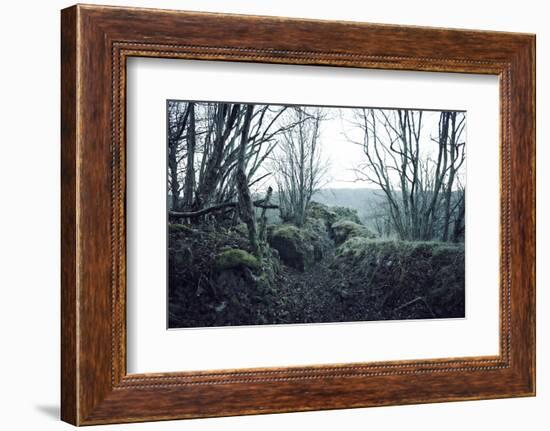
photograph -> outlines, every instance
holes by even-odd
[[[283,324],[304,324],[392,320],[465,318],[465,247],[466,111],[405,108],[290,105],[239,102],[167,100],[166,107],[168,329]]]

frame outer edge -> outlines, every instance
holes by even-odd
[[[88,155],[105,170],[105,159],[96,152],[105,150],[105,131],[95,131],[90,125],[94,120],[87,104],[92,103],[93,113],[104,119],[108,108],[99,88],[86,78],[93,72],[99,72],[99,80],[106,79],[106,66],[91,61],[88,43],[93,42],[92,50],[97,49],[103,57],[120,27],[118,20],[127,20],[128,16],[120,11],[135,11],[127,8],[113,9],[107,21],[100,21],[97,14],[102,7],[77,5],[62,11],[62,93],[61,97],[62,115],[62,164],[62,248],[62,328],[62,419],[74,425],[129,422],[194,417],[202,417],[359,407],[379,405],[420,403],[532,395],[534,390],[534,354],[534,262],[523,261],[519,271],[527,275],[521,295],[516,295],[526,307],[523,324],[518,329],[514,338],[519,341],[521,333],[527,335],[520,344],[528,351],[515,357],[515,374],[505,373],[510,387],[508,392],[480,378],[479,390],[426,399],[419,396],[381,402],[377,400],[354,402],[334,399],[336,383],[320,380],[302,386],[318,392],[312,402],[289,407],[288,390],[301,389],[295,384],[272,383],[259,385],[249,382],[230,384],[210,389],[210,385],[199,384],[190,388],[159,388],[149,389],[120,387],[117,377],[107,380],[106,367],[113,364],[112,353],[96,349],[107,347],[106,334],[113,323],[104,317],[94,329],[88,328],[96,313],[103,315],[112,304],[102,283],[95,285],[95,278],[85,271],[91,268],[88,256],[104,269],[106,258],[98,259],[86,222],[95,214],[88,204],[93,184],[88,165],[82,163]],[[521,127],[532,128],[522,140],[526,153],[517,160],[523,168],[532,169],[520,182],[527,187],[519,201],[529,212],[523,234],[528,243],[520,248],[534,259],[534,242],[530,236],[535,230],[534,149],[534,81],[519,86],[525,109],[533,116],[521,121]],[[534,38],[520,41],[523,36],[503,36],[508,40],[507,55],[515,58],[517,67],[526,74],[521,77],[527,80],[534,79]],[[270,396],[278,396],[278,404],[271,407],[248,405],[243,395],[239,405],[222,402],[244,391],[260,389]],[[158,416],[147,412],[147,398],[155,396],[176,405],[176,413]],[[214,393],[210,412],[199,405]],[[517,63],[519,55],[529,65]],[[423,63],[416,63],[412,70],[419,70]],[[364,396],[368,395],[368,387],[362,387]],[[90,291],[91,279],[96,289]],[[513,106],[517,109],[518,101],[514,99]],[[338,61],[326,60],[330,65]],[[302,21],[287,19],[298,24]],[[148,11],[140,8],[139,14]]]
[[[537,389],[537,375],[536,348],[537,344],[536,339],[536,285],[537,281],[536,272],[536,243],[537,239],[536,234],[536,159],[537,148],[536,143],[537,138],[536,129],[536,56],[536,35],[533,35],[530,46],[530,54],[532,61],[532,73],[533,93],[531,98],[533,119],[532,137],[533,153],[531,162],[532,166],[532,174],[534,181],[534,187],[531,199],[533,203],[532,218],[534,229],[534,246],[533,275],[533,289],[532,298],[533,304],[532,331],[533,344],[532,371],[533,386],[532,387],[532,395],[536,397]]]
[[[533,239],[530,250],[531,254],[531,284],[529,287],[529,295],[531,310],[529,322],[530,328],[530,370],[529,374],[530,378],[529,396],[536,396],[537,388],[537,367],[536,352],[537,348],[536,327],[536,285],[537,281],[536,274],[536,245],[537,239],[536,232],[537,228],[536,217],[536,154],[537,150],[536,141],[536,35],[531,35],[528,40],[527,55],[530,75],[526,76],[530,91],[528,102],[531,108],[531,115],[528,127],[530,131],[529,136],[529,141],[531,149],[530,168],[530,178],[532,182],[532,188],[531,193],[528,197],[531,207],[531,214],[530,221],[532,225],[530,233]]]
[[[77,167],[78,75],[78,5],[61,10],[61,172],[61,317],[61,404],[60,415],[62,420],[74,425],[79,424],[78,355],[78,330],[77,319],[78,309],[77,288],[77,209],[78,201],[77,178]]]
[[[530,308],[528,317],[529,335],[528,384],[527,396],[536,396],[536,348],[537,344],[536,337],[536,243],[537,239],[536,234],[537,227],[536,220],[536,105],[536,35],[530,35],[527,39],[527,46],[525,50],[525,55],[526,59],[524,63],[527,68],[525,81],[528,91],[526,103],[529,107],[531,115],[526,118],[526,126],[528,133],[528,140],[530,151],[530,157],[528,161],[530,188],[530,193],[526,199],[531,213],[529,218],[530,224],[528,234],[528,238],[529,246],[527,264],[529,265],[530,279],[529,287],[525,289],[527,294]]]
[[[512,86],[513,104],[511,125],[513,142],[512,149],[512,221],[514,236],[512,240],[512,283],[514,290],[513,294],[516,298],[512,304],[515,321],[513,330],[515,346],[512,357],[516,379],[522,396],[536,396],[536,169],[536,136],[535,132],[536,116],[535,106],[536,98],[536,85],[535,76],[536,70],[535,35],[530,35],[525,38],[523,45],[516,50],[512,63]]]

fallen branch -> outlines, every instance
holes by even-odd
[[[192,218],[201,216],[207,214],[211,212],[218,211],[227,208],[236,206],[236,202],[226,202],[202,209],[201,210],[185,212],[173,211],[169,211],[169,215],[175,217],[183,217]]]
[[[254,202],[254,206],[259,208],[266,209],[278,209],[279,207],[278,205],[265,203],[261,202]]]
[[[270,196],[266,197],[266,198],[254,201],[253,204],[256,207],[264,209],[277,209],[280,207],[276,204],[272,204],[268,201],[270,200]]]
[[[401,305],[393,310],[395,312],[417,302],[419,302],[423,303],[426,308],[430,313],[432,317],[436,317],[435,313],[434,313],[424,297],[416,297],[416,298]]]
[[[225,202],[208,207],[200,210],[194,211],[183,212],[177,211],[169,211],[169,215],[173,217],[191,218],[195,218],[213,212],[222,210],[228,208],[234,208],[237,206],[237,202]],[[253,206],[264,209],[278,209],[278,205],[270,204],[265,202],[265,199],[253,201]]]

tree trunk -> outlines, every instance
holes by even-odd
[[[261,242],[265,243],[267,239],[267,211],[268,207],[273,191],[272,187],[269,187],[266,194],[264,201],[265,206],[262,209],[260,221],[259,238]]]
[[[236,174],[236,181],[238,197],[238,202],[239,214],[244,223],[247,225],[249,241],[253,254],[259,257],[261,256],[261,248],[259,243],[254,208],[249,187],[248,186],[248,180],[245,169],[245,157],[251,120],[253,112],[254,105],[247,105],[241,137],[238,164]]]
[[[445,200],[445,205],[444,222],[442,240],[446,242],[449,237],[449,227],[451,220],[451,206],[453,194],[452,190],[456,173],[456,159],[458,155],[456,149],[456,113],[450,113],[451,131],[449,138],[448,150],[450,159],[450,168],[446,187]]]
[[[195,185],[195,172],[194,163],[196,143],[196,133],[195,110],[194,102],[190,102],[188,107],[189,111],[187,138],[187,155],[186,172],[184,184],[183,202],[184,208],[191,208],[193,203],[193,196]]]
[[[454,221],[452,240],[452,242],[460,242],[461,238],[463,238],[465,231],[465,200],[464,191],[462,191],[462,195],[459,199],[461,198],[457,216]]]
[[[171,205],[172,210],[179,210],[179,199],[180,187],[177,175],[177,142],[172,142],[169,147],[168,160],[168,164],[170,175],[170,188],[172,200]]]

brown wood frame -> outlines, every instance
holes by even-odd
[[[62,49],[62,120],[62,327],[61,419],[76,425],[375,406],[535,395],[535,35],[397,26],[110,7],[77,5],[62,11],[61,43]],[[125,66],[127,57],[135,56],[391,69],[492,74],[500,76],[501,135],[501,306],[500,355],[493,357],[446,358],[435,360],[345,364],[319,366],[127,375],[125,342]]]

